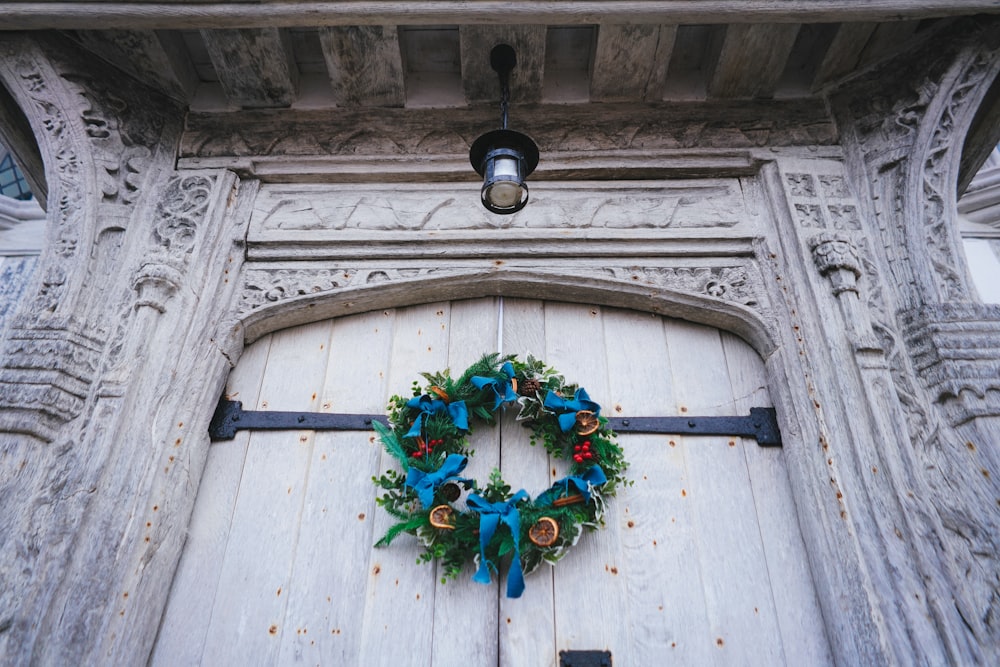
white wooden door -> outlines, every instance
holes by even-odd
[[[468,581],[472,573],[443,585],[433,565],[417,564],[418,545],[407,535],[386,549],[372,549],[391,521],[376,505],[372,476],[390,463],[372,433],[241,432],[234,441],[213,444],[189,534],[152,661],[156,665],[457,665],[552,666],[563,649],[610,649],[615,665],[821,665],[831,661],[793,507],[782,451],[734,437],[621,435],[634,483],[610,503],[606,529],[586,535],[555,568],[545,567],[529,577],[521,599],[505,599],[503,583],[484,586]],[[502,341],[503,352],[538,355],[587,390],[609,416],[747,414],[749,407],[770,405],[761,360],[742,340],[718,330],[638,312],[563,303],[487,298],[368,313],[276,332],[249,347],[231,377],[228,392],[248,409],[383,412],[388,395],[407,392],[420,371],[461,370]],[[484,482],[491,468],[500,466],[507,481],[536,495],[563,473],[509,416],[495,429],[478,429],[468,474]]]

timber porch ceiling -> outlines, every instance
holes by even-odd
[[[535,135],[544,154],[557,139],[562,151],[573,151],[573,127],[598,127],[598,118],[632,115],[681,123],[728,115],[750,143],[766,146],[769,117],[794,118],[801,128],[798,145],[834,144],[836,132],[826,113],[824,95],[832,87],[905,50],[917,47],[964,16],[1000,11],[998,0],[694,0],[501,2],[471,1],[306,2],[301,0],[230,2],[115,1],[105,2],[0,2],[3,29],[55,29],[105,61],[177,100],[191,111],[180,157],[186,166],[227,166],[254,172],[256,167],[236,158],[267,156],[267,146],[288,145],[288,127],[307,133],[323,123],[348,127],[382,123],[424,138],[445,127],[468,142],[497,123],[498,82],[487,60],[495,43],[511,43],[520,61],[512,76],[511,127]],[[421,145],[459,161],[466,148],[449,141]],[[614,137],[600,146],[575,137],[581,150],[645,147],[640,140],[618,146]],[[418,148],[395,136],[390,152],[414,153]],[[722,136],[693,142],[698,147],[727,145]],[[301,144],[284,152],[301,156],[319,152]],[[379,149],[348,147],[343,153],[379,154]],[[223,146],[216,135],[231,131],[239,136]]]

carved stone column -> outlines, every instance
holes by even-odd
[[[149,654],[181,547],[207,450],[207,423],[228,369],[243,345],[227,305],[236,301],[228,275],[239,270],[254,182],[242,184],[228,171],[176,173],[172,168],[182,117],[181,109],[135,82],[106,75],[108,69],[54,35],[8,35],[0,39],[0,75],[34,128],[46,166],[49,190],[48,239],[33,279],[0,347],[0,606],[0,656],[13,664],[142,664]]]
[[[1000,449],[1000,365],[997,361],[1000,308],[974,303],[958,233],[955,191],[964,138],[988,89],[1000,71],[1000,22],[993,19],[958,22],[918,51],[889,62],[834,95],[832,104],[842,126],[854,182],[863,196],[870,262],[865,273],[884,276],[879,292],[870,301],[889,364],[894,391],[904,411],[907,436],[942,529],[939,543],[925,544],[924,549],[944,547],[955,555],[953,568],[961,574],[953,595],[963,623],[953,631],[956,639],[965,633],[975,661],[993,665],[1000,657],[1000,562],[997,558],[1000,529]]]

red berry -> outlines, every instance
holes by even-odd
[[[593,456],[591,452],[587,451],[582,454],[582,457],[586,459],[590,459]]]
[[[591,441],[589,440],[585,440],[583,443],[584,447],[589,447],[591,443]]]
[[[573,457],[574,461],[578,463],[582,463],[584,459],[584,457],[583,456],[579,454],[575,454]]]
[[[581,447],[580,445],[576,445],[575,447],[574,445],[574,452],[580,452],[582,448]]]
[[[584,443],[583,448],[582,446],[583,451],[589,451],[590,449],[590,443],[588,442],[586,443]]]

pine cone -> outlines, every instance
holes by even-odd
[[[518,384],[517,393],[522,396],[534,397],[541,388],[541,383],[535,379],[526,379]]]

